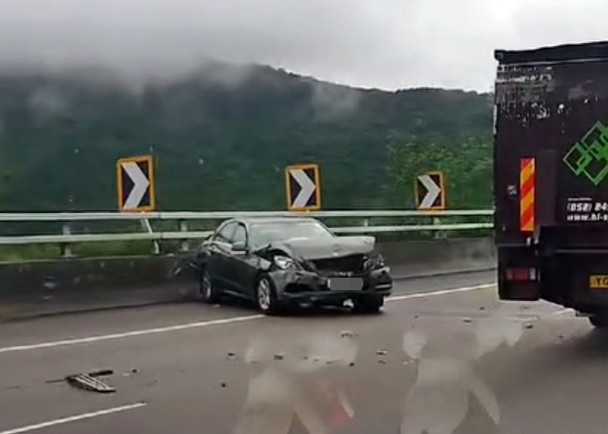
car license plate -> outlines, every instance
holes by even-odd
[[[363,282],[361,278],[331,278],[328,283],[329,288],[333,291],[358,290],[361,290],[363,287]]]
[[[591,275],[589,278],[589,284],[591,289],[608,289],[608,275]]]

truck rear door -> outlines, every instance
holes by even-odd
[[[551,285],[540,285],[545,298],[561,302],[570,288],[579,294],[584,292],[587,302],[590,283],[594,276],[608,275],[608,245],[608,42],[555,47],[525,51],[496,51],[495,56],[499,63],[496,83],[495,152],[496,239],[499,252],[499,273],[505,274],[509,268],[534,269],[529,276],[533,280],[551,281]],[[569,277],[562,275],[563,270],[570,270]]]

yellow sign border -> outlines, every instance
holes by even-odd
[[[417,210],[424,211],[440,211],[445,210],[446,206],[446,196],[445,179],[444,175],[442,171],[434,171],[428,172],[416,176],[414,181],[415,185],[415,198],[416,206]],[[425,208],[420,208],[419,192],[418,183],[418,177],[426,175],[431,176],[435,175],[439,176],[441,192],[441,200],[439,205],[433,207]]]
[[[118,159],[116,163],[117,175],[118,208],[120,212],[153,212],[156,208],[156,197],[155,174],[154,156],[150,155],[145,156],[129,157]],[[123,201],[123,183],[122,164],[131,162],[134,163],[147,163],[149,168],[148,172],[148,176],[150,184],[149,189],[150,205],[128,210],[123,209],[124,205]]]
[[[287,210],[298,212],[305,211],[317,211],[321,209],[321,196],[320,168],[318,164],[300,164],[298,165],[291,165],[286,167],[285,172],[286,195],[287,201]],[[290,183],[290,172],[293,170],[310,170],[311,168],[314,172],[314,182],[316,187],[315,190],[316,205],[314,206],[295,208],[290,205],[292,205],[291,201],[292,193]]]

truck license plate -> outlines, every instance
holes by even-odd
[[[608,289],[608,275],[591,275],[589,279],[590,288],[593,289]]]
[[[328,283],[329,288],[333,291],[358,290],[361,290],[363,286],[363,280],[360,278],[331,278]]]

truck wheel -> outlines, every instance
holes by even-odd
[[[365,297],[357,298],[353,300],[354,307],[353,311],[357,313],[368,314],[379,313],[379,312],[384,304],[384,297]]]
[[[605,316],[593,315],[589,317],[590,324],[591,323],[594,327],[603,329],[608,328],[608,316]]]
[[[221,289],[217,285],[217,283],[214,283],[206,267],[201,270],[199,278],[199,291],[202,298],[205,302],[210,304],[214,304],[218,303],[221,299],[222,293]]]

